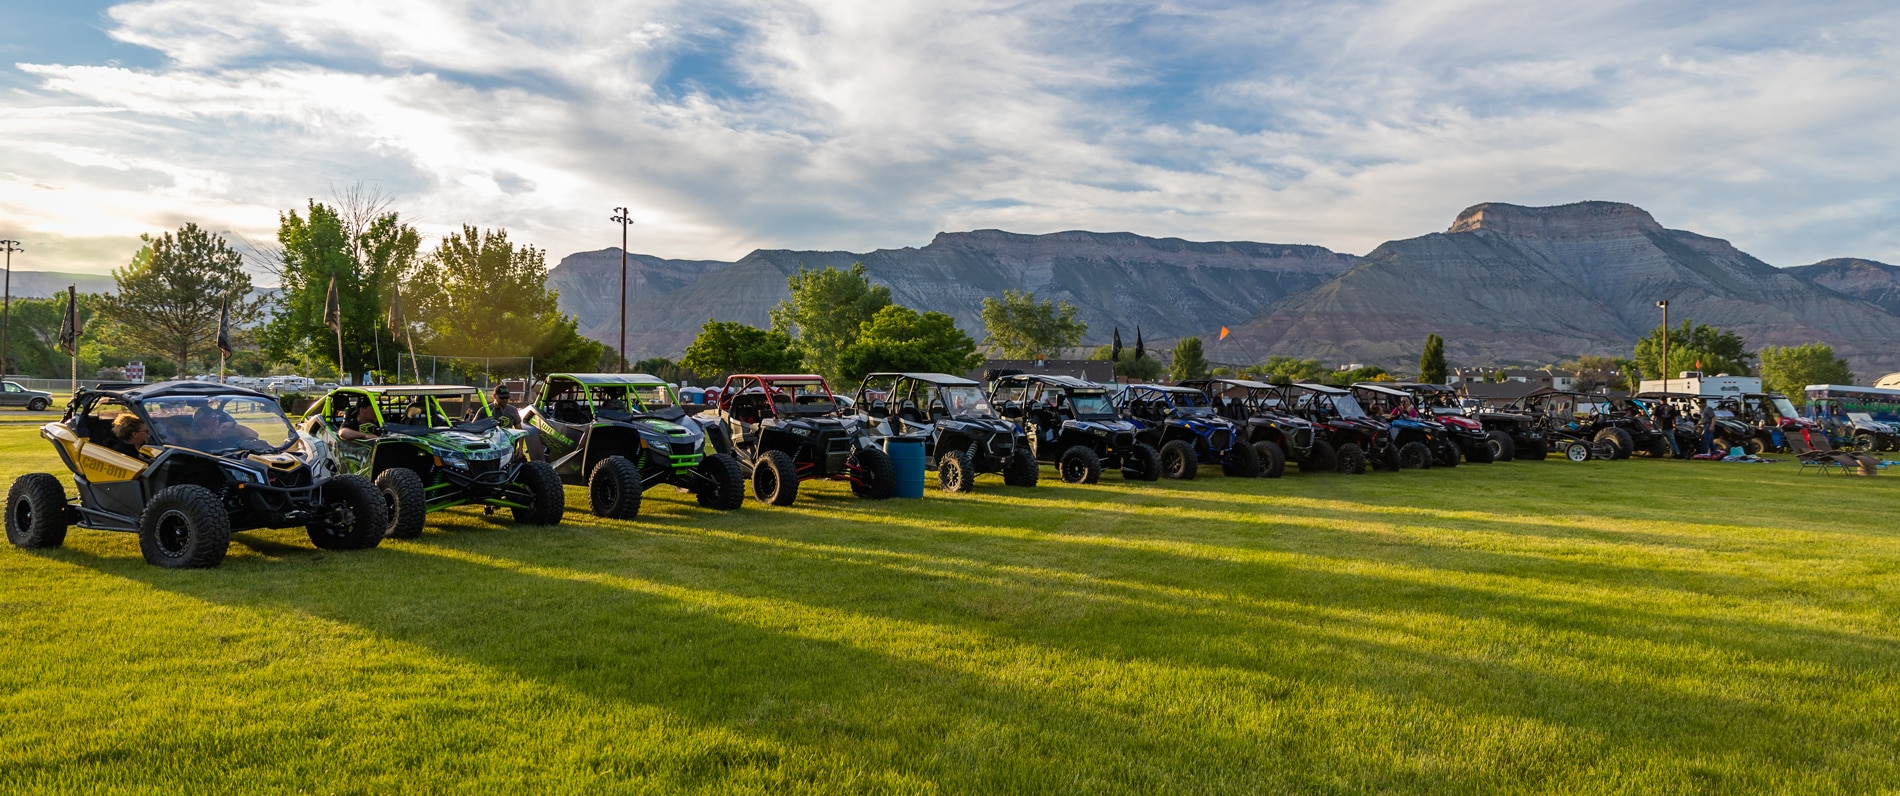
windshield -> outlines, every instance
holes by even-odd
[[[237,451],[268,451],[283,448],[295,439],[295,431],[275,400],[246,396],[211,397],[154,397],[143,402],[143,408],[151,419],[153,432],[162,443],[214,453]]]
[[[994,417],[983,393],[975,386],[947,386],[939,389],[943,407],[951,416],[966,415],[981,417]]]
[[[1070,401],[1076,416],[1082,418],[1115,416],[1116,413],[1105,393],[1084,393],[1079,392],[1071,394]]]
[[[1781,417],[1792,418],[1799,417],[1799,411],[1795,409],[1790,400],[1784,397],[1778,396],[1773,396],[1770,400],[1774,407]]]
[[[1333,398],[1334,407],[1340,417],[1345,418],[1358,418],[1367,417],[1366,413],[1356,399],[1350,395],[1340,395]]]
[[[774,380],[769,383],[772,393],[772,401],[776,404],[790,404],[795,412],[807,408],[817,411],[830,411],[835,409],[835,398],[824,382],[813,380]]]

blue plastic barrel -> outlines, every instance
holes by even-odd
[[[895,497],[918,499],[923,498],[925,481],[925,461],[923,440],[913,437],[890,437],[882,440],[884,450],[893,463],[896,471],[896,484]]]

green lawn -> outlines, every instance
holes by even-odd
[[[1161,793],[1304,791],[1826,792],[1879,790],[1900,782],[1900,539],[1893,516],[1900,476],[1818,478],[1781,465],[1549,460],[1412,473],[1128,485],[1111,475],[1099,486],[1010,489],[985,476],[976,494],[871,504],[832,484],[805,484],[797,507],[711,514],[668,489],[651,491],[639,522],[600,521],[575,508],[557,529],[520,528],[468,508],[434,516],[424,537],[359,553],[319,554],[299,530],[242,534],[221,569],[175,573],[144,565],[133,536],[74,530],[62,551],[0,551],[0,791],[371,791]],[[58,466],[30,425],[0,421],[0,478]]]

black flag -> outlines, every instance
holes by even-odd
[[[330,327],[330,331],[337,332],[343,331],[343,303],[336,299],[336,277],[332,276],[330,280],[330,295],[323,297],[323,325]]]
[[[216,341],[216,346],[225,357],[229,357],[233,350],[230,337],[229,320],[229,296],[227,295],[224,300],[221,310]]]
[[[394,289],[386,321],[392,336],[402,333],[406,326],[406,320],[400,294],[400,288],[398,284]]]
[[[1111,350],[1111,361],[1118,362],[1120,354],[1123,348],[1122,342],[1119,333],[1119,327],[1114,328]]]
[[[1138,360],[1145,358],[1145,349],[1139,325],[1137,331],[1137,340],[1135,345],[1134,358]]]
[[[83,332],[76,308],[76,286],[69,286],[68,295],[68,302],[61,326],[58,339],[59,347],[70,356],[76,356],[77,341]]]

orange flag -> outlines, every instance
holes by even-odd
[[[1229,327],[1221,326],[1218,339],[1223,341],[1230,333]]]

